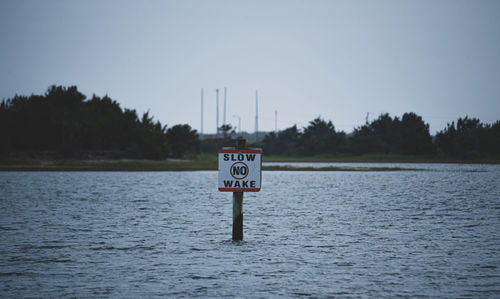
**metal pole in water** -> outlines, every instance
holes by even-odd
[[[233,192],[233,217],[232,240],[235,241],[239,241],[243,240],[243,198],[244,192]],[[246,144],[246,140],[240,137],[236,141],[236,149],[245,149]]]

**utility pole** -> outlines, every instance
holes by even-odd
[[[257,143],[258,139],[258,92],[256,89],[256,95],[255,93],[256,99],[256,107],[255,124],[255,140]]]
[[[277,126],[277,110],[275,110],[275,131],[274,129],[276,135],[277,131],[278,133]]]
[[[225,86],[224,88],[224,106],[223,121],[223,125],[226,125],[226,99],[227,91]]]
[[[216,92],[216,136],[219,137],[219,90],[217,87]]]
[[[203,96],[204,98],[204,90],[205,89],[201,88],[201,116],[200,131],[200,135],[202,140],[203,138],[203,115],[204,104],[203,100],[204,102]]]

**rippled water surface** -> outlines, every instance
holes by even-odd
[[[415,297],[422,296],[483,298],[500,296],[500,167],[484,165],[433,165],[426,171],[372,172],[263,172],[263,190],[259,193],[246,193],[244,201],[244,242],[231,242],[232,212],[232,194],[217,192],[217,172],[0,172],[0,297],[235,297],[292,297],[305,295],[315,297]]]

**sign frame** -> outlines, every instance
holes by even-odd
[[[222,192],[259,192],[261,188],[262,182],[262,151],[259,149],[245,149],[225,148],[218,151],[218,190]],[[252,166],[256,168],[251,170],[259,173],[257,178],[259,181],[258,187],[253,188],[251,187],[227,187],[221,186],[221,176],[224,175],[223,171],[228,171],[230,176],[237,180],[237,181],[242,180],[248,176],[250,172],[251,167],[247,166],[248,161],[244,159],[242,160],[231,160],[231,167],[228,169],[221,169],[221,154],[255,154],[259,156],[259,163],[255,165],[257,163],[252,163]],[[235,165],[240,163],[246,165],[246,173],[237,174],[243,176],[240,178],[236,177],[231,171]],[[225,160],[223,163],[228,164]]]

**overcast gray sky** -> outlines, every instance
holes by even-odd
[[[123,107],[136,109],[140,115],[149,109],[155,118],[168,125],[187,123],[200,130],[200,88],[205,88],[205,133],[215,133],[215,89],[227,87],[228,93],[227,121],[237,125],[236,115],[241,117],[242,129],[253,133],[255,112],[255,90],[259,90],[260,130],[274,130],[274,111],[278,110],[278,129],[284,129],[294,124],[302,127],[317,116],[333,122],[336,128],[347,132],[364,123],[367,111],[372,119],[385,112],[399,116],[406,112],[416,112],[430,124],[432,134],[445,127],[446,123],[466,115],[477,117],[488,124],[500,119],[500,1],[273,1],[11,1],[1,0],[0,8],[0,100],[17,95],[43,94],[50,85],[75,85],[87,96],[107,94]],[[220,119],[222,123],[222,95]]]

